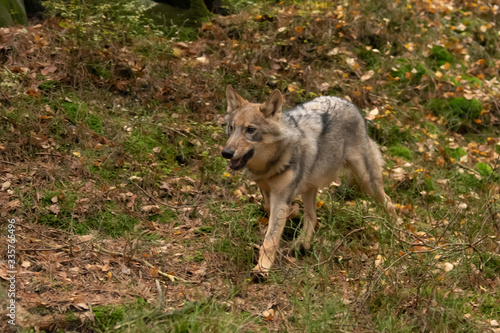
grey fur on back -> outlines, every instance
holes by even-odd
[[[300,164],[303,169],[298,171],[303,174],[301,178],[305,177],[310,179],[310,183],[318,186],[325,185],[337,178],[340,170],[345,166],[349,167],[349,156],[363,157],[363,163],[371,166],[369,173],[370,178],[376,177],[377,173],[381,172],[382,160],[378,147],[367,135],[365,120],[355,105],[341,98],[326,96],[322,96],[282,113],[282,121],[292,133],[287,133],[291,140],[296,145],[292,159],[301,159]],[[331,176],[326,179],[325,175]]]

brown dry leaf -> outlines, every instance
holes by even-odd
[[[49,207],[49,211],[54,214],[57,215],[60,211],[61,210],[59,205],[55,204]]]
[[[360,79],[362,82],[366,81],[372,78],[375,73],[374,70],[371,70],[369,71],[363,75]]]
[[[264,317],[266,321],[273,320],[274,318],[274,309],[272,308],[269,309],[262,312],[262,317]]]
[[[159,213],[160,211],[160,207],[157,205],[146,205],[141,208],[142,211],[146,213],[152,213],[150,212]]]
[[[295,31],[300,34],[303,33],[303,26],[298,26],[294,28]]]
[[[259,217],[257,220],[257,224],[264,226],[268,224],[269,220],[268,218],[264,217]]]
[[[3,183],[1,189],[0,187],[0,192],[4,191],[10,187],[11,183],[10,181],[7,181]]]
[[[17,200],[10,201],[7,206],[7,210],[10,210],[8,211],[21,207],[22,205],[19,199],[15,199]]]
[[[157,267],[151,267],[149,270],[151,275],[154,277],[157,277],[158,275],[159,270],[158,269]]]
[[[365,119],[370,120],[374,120],[379,113],[379,112],[378,108],[376,108],[372,110],[365,116]]]
[[[53,65],[48,66],[50,67],[46,67],[41,70],[41,73],[45,76],[46,76],[51,73],[54,73],[57,69],[57,67]]]

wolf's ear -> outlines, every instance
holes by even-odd
[[[242,97],[235,92],[231,85],[228,85],[226,89],[227,107],[227,113],[231,113],[237,109],[243,104],[244,100]]]
[[[278,116],[280,119],[283,103],[283,99],[282,95],[280,91],[276,89],[272,93],[268,99],[260,106],[260,110],[264,115],[266,117],[271,117]]]

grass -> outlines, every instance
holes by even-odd
[[[15,218],[23,224],[17,236],[25,257],[18,263],[29,273],[20,288],[19,304],[28,311],[30,320],[17,322],[27,332],[61,330],[143,332],[280,332],[378,331],[385,332],[485,332],[500,315],[498,279],[500,264],[498,251],[500,134],[498,130],[498,41],[492,24],[499,16],[484,2],[443,7],[438,3],[405,2],[386,4],[378,1],[337,3],[293,0],[280,3],[239,1],[227,5],[235,15],[196,25],[160,25],[147,16],[149,7],[136,1],[54,1],[47,4],[49,20],[38,26],[12,28],[5,36],[6,55],[0,51],[0,204],[6,208],[1,217]],[[225,85],[231,84],[246,98],[256,103],[275,89],[283,90],[287,108],[320,95],[332,94],[352,100],[367,117],[368,134],[381,146],[385,162],[385,190],[396,204],[399,220],[391,222],[374,200],[345,185],[322,189],[317,198],[319,225],[310,253],[295,252],[294,242],[301,227],[302,214],[286,225],[278,260],[267,281],[253,281],[250,271],[256,262],[266,221],[258,188],[243,173],[230,171],[220,153],[224,140]]]

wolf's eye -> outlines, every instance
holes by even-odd
[[[229,133],[231,133],[233,130],[233,126],[231,125],[228,126]]]
[[[253,127],[247,127],[247,133],[251,134],[254,133],[256,129]]]

